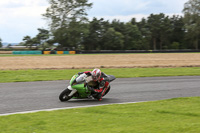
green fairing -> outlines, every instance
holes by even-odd
[[[75,98],[84,98],[88,97],[91,93],[91,91],[89,91],[87,87],[84,87],[84,83],[83,83],[72,85],[73,81],[80,75],[77,74],[73,76],[70,81],[70,84],[72,88],[77,90],[79,94],[80,97],[72,97]]]

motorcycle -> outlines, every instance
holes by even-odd
[[[64,91],[63,90],[59,96],[59,99],[61,102],[70,100],[71,99],[79,99],[92,98],[97,99],[95,94],[96,93],[92,91],[92,87],[91,87],[85,82],[87,81],[89,77],[85,78],[87,77],[80,77],[80,75],[79,74],[75,74],[71,79],[70,82],[70,86],[68,86]],[[111,75],[107,75],[108,79],[109,79],[109,83],[116,79],[115,76]],[[110,85],[109,87],[106,91],[103,96],[105,96],[110,90]],[[81,79],[81,82],[78,83],[76,82],[77,78]]]

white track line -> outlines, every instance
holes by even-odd
[[[93,105],[79,106],[72,107],[58,108],[49,109],[37,110],[30,111],[18,112],[10,113],[0,114],[0,116],[6,116],[10,115],[21,114],[34,113],[44,111],[50,111],[63,110],[67,109],[82,108],[91,107],[102,106],[109,105],[122,104],[137,103],[143,102],[145,101],[140,101],[138,102],[131,102],[117,103],[105,104]]]

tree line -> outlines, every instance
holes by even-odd
[[[3,45],[2,44],[2,39],[0,37],[0,49]]]
[[[49,25],[49,29],[38,28],[38,33],[35,37],[25,36],[21,45],[25,45],[30,47],[34,45],[39,46],[43,48],[50,47],[57,43],[58,49],[65,49],[63,48],[78,50],[153,50],[176,49],[199,49],[200,31],[200,0],[190,0],[184,4],[183,12],[184,16],[175,15],[171,16],[165,15],[164,13],[156,14],[150,14],[147,18],[143,18],[139,21],[136,21],[136,18],[132,18],[129,22],[122,22],[119,20],[115,19],[111,21],[105,20],[102,18],[94,18],[89,21],[87,17],[87,10],[92,8],[92,3],[89,3],[88,0],[49,0],[50,5],[43,16],[47,21]]]

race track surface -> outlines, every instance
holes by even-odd
[[[180,97],[200,96],[200,76],[182,76],[180,77],[157,77],[135,78],[125,78],[117,79],[111,83],[111,90],[103,99],[103,101],[99,101],[91,99],[81,100],[76,100],[74,99],[67,102],[60,102],[58,98],[60,93],[66,88],[70,81],[53,81],[31,82],[5,83],[0,83],[0,114],[38,110],[57,108],[93,105],[115,103],[133,102],[146,101],[151,101],[165,99]]]

